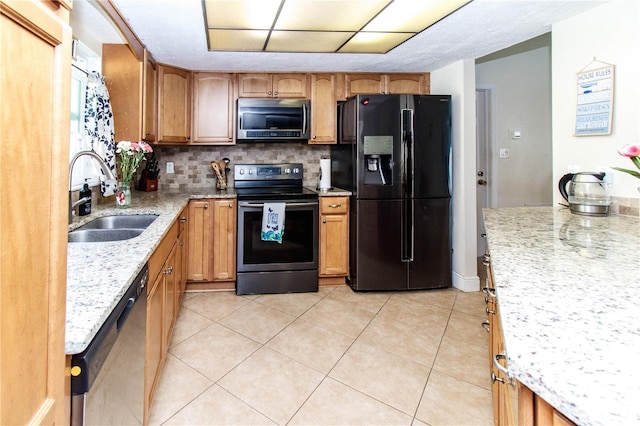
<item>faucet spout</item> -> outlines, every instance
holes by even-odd
[[[100,156],[92,150],[84,150],[86,151],[81,151],[74,155],[70,162],[69,169],[69,210],[68,223],[71,224],[74,214],[74,207],[84,201],[80,200],[73,204],[72,197],[72,192],[71,188],[72,184],[72,175],[74,166],[77,160],[82,156],[87,156],[91,157],[96,161],[97,161],[102,171],[105,175],[106,179],[117,179],[113,172]]]

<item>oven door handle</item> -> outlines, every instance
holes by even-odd
[[[287,202],[285,203],[286,207],[302,207],[309,206],[318,205],[318,201],[313,201],[309,202]],[[246,207],[255,208],[260,207],[260,208],[264,207],[264,203],[255,203],[245,202],[241,202],[237,205],[240,207]]]

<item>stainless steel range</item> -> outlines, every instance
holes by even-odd
[[[235,188],[238,200],[238,230],[236,294],[251,294],[299,292],[312,292],[318,290],[318,227],[319,213],[317,192],[302,187],[303,177],[303,167],[301,163],[284,163],[280,164],[235,164],[234,169]],[[268,214],[266,210],[274,206],[284,208],[283,233],[281,241],[263,240],[263,214]]]

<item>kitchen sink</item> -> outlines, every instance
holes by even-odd
[[[97,218],[78,228],[68,233],[68,242],[96,242],[119,241],[133,238],[141,234],[158,216],[156,215],[115,215]]]
[[[116,215],[99,217],[76,229],[76,230],[93,229],[121,229],[126,228],[145,229],[159,216],[155,215],[145,214],[143,215]]]

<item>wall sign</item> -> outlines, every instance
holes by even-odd
[[[577,105],[576,109],[575,136],[602,135],[609,135],[611,132],[611,127],[613,111],[614,73],[614,65],[598,61],[594,58],[587,66],[577,73]],[[594,62],[606,65],[596,68],[588,69]]]

